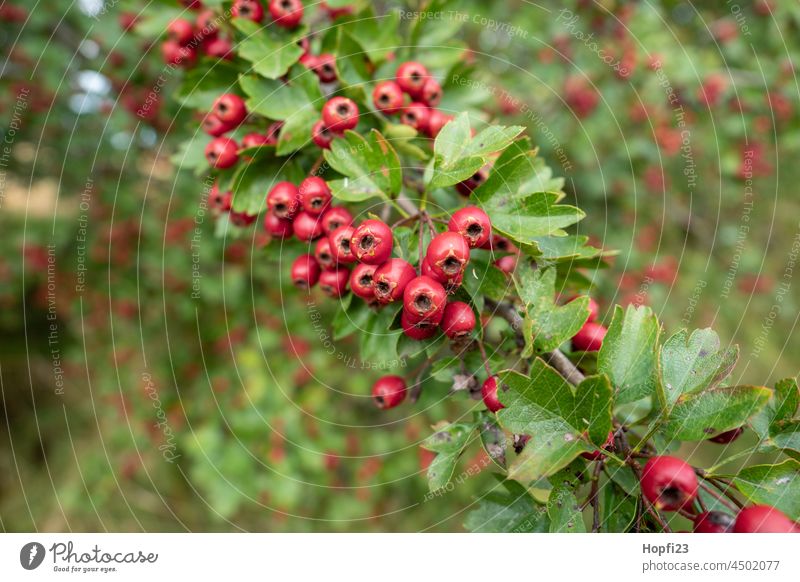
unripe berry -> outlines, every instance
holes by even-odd
[[[463,272],[469,260],[470,248],[465,238],[456,232],[445,232],[434,237],[428,246],[425,257],[432,271],[437,274],[437,278],[449,280],[456,277]]]
[[[321,222],[319,217],[303,211],[297,214],[293,221],[293,225],[295,236],[300,240],[304,242],[310,242],[318,238],[324,234]]]
[[[283,239],[291,237],[293,235],[294,231],[292,220],[284,218],[281,218],[270,212],[265,215],[264,226],[266,232],[275,237]]]
[[[733,531],[736,533],[800,533],[800,527],[779,510],[773,507],[766,505],[754,505],[741,510],[737,516]]]
[[[412,322],[418,322],[425,320],[438,324],[442,318],[446,301],[446,292],[444,288],[438,281],[426,276],[420,276],[411,280],[407,285],[404,291],[403,298],[404,309]]]
[[[453,339],[460,339],[470,335],[475,327],[476,323],[476,317],[471,307],[465,302],[451,302],[446,305],[440,326],[448,338]]]
[[[298,190],[295,185],[287,181],[283,181],[274,185],[267,195],[266,202],[269,210],[277,216],[281,218],[293,218],[300,209],[300,195]]]
[[[256,0],[235,0],[231,9],[231,13],[233,17],[247,19],[260,23],[263,19],[264,11],[262,5]]]
[[[398,112],[402,109],[404,102],[404,98],[402,90],[396,82],[392,81],[384,81],[376,85],[372,94],[373,101],[375,108],[388,114],[393,114]]]
[[[373,287],[374,295],[379,302],[385,304],[401,299],[407,286],[416,276],[416,272],[413,266],[404,260],[397,258],[391,258],[377,268],[373,276]]]
[[[350,274],[346,268],[330,270],[323,271],[320,275],[319,282],[320,289],[328,296],[336,298],[343,296],[347,291],[347,286]]]
[[[456,184],[456,189],[462,196],[470,196],[472,192],[484,183],[485,183],[488,178],[488,170],[482,168],[466,180]]]
[[[734,518],[725,513],[717,511],[712,511],[698,514],[694,519],[694,524],[693,531],[696,533],[731,533],[734,523]]]
[[[439,83],[436,79],[429,77],[425,82],[422,90],[421,99],[424,103],[430,107],[436,107],[441,102],[442,96],[442,89]]]
[[[323,214],[322,223],[325,233],[329,235],[338,228],[342,226],[350,226],[353,220],[351,215],[348,210],[343,207],[332,207]]]
[[[491,238],[491,222],[487,214],[479,208],[474,206],[468,206],[455,212],[448,223],[448,229],[459,234],[465,238],[471,248],[479,248],[488,242]]]
[[[592,322],[587,321],[579,331],[572,339],[572,347],[577,351],[598,351],[601,349],[603,340],[607,332],[607,328],[602,325]]]
[[[167,29],[168,38],[176,42],[181,45],[185,45],[191,41],[194,36],[194,28],[191,22],[181,18],[179,18],[172,21],[169,25]]]
[[[448,115],[437,109],[430,109],[428,114],[427,133],[429,137],[436,138],[443,127],[453,119],[452,115]]]
[[[268,6],[270,14],[277,25],[286,28],[295,28],[301,21],[303,16],[304,8],[301,0],[270,0]]]
[[[393,238],[391,229],[382,220],[368,219],[360,224],[354,231],[351,241],[351,248],[357,259],[364,263],[376,265],[382,264],[392,256]]]
[[[425,84],[430,77],[429,73],[425,66],[417,62],[410,61],[402,64],[397,70],[396,74],[397,82],[403,91],[411,95],[413,99],[421,98]]]
[[[205,153],[207,159],[210,165],[215,168],[222,169],[230,168],[238,162],[238,146],[234,140],[222,137],[218,137],[213,140],[206,146]]]
[[[402,110],[400,118],[401,123],[412,127],[421,133],[427,133],[429,126],[430,114],[430,110],[425,104],[418,102],[412,102]]]
[[[437,325],[425,320],[417,322],[413,321],[408,312],[404,310],[401,314],[401,324],[404,334],[410,338],[419,341],[430,338],[436,334],[437,330]]]
[[[330,149],[331,141],[338,135],[326,126],[324,121],[320,119],[312,127],[312,141],[319,147],[323,149]]]
[[[361,264],[356,266],[351,273],[350,278],[350,290],[357,296],[368,301],[374,301],[375,297],[373,285],[375,272],[377,268],[375,265]]]
[[[320,266],[312,255],[305,254],[298,257],[293,263],[291,269],[291,276],[293,284],[300,289],[309,289],[315,285],[319,279],[321,272]]]
[[[311,67],[312,71],[316,74],[320,81],[324,83],[330,83],[337,80],[336,60],[334,55],[329,53],[322,53],[314,58],[313,63]]]
[[[732,442],[738,438],[744,431],[744,427],[739,427],[734,429],[724,432],[712,438],[708,439],[711,442],[718,444],[727,444]]]
[[[220,137],[229,131],[234,128],[223,121],[213,114],[208,114],[203,120],[202,125],[202,129],[205,133],[214,137]]]
[[[311,214],[320,215],[327,209],[332,197],[330,189],[325,181],[321,178],[312,175],[301,182],[299,189],[300,200],[305,211]]]
[[[247,115],[247,111],[244,100],[237,95],[228,93],[222,95],[215,100],[212,109],[212,113],[216,115],[220,120],[232,127],[240,125],[245,119]]]
[[[498,388],[496,376],[493,376],[486,379],[483,384],[481,389],[482,399],[487,409],[492,412],[496,412],[506,407],[500,402],[497,394]]]
[[[317,242],[314,255],[320,266],[324,269],[328,269],[335,268],[336,264],[336,260],[331,249],[329,237],[322,237]]]
[[[333,231],[329,236],[332,253],[338,264],[346,264],[356,262],[356,258],[352,251],[351,244],[351,240],[354,230],[353,226],[342,226]]]
[[[322,119],[327,127],[331,130],[341,132],[355,128],[358,123],[359,111],[355,102],[348,98],[344,97],[334,97],[327,101],[322,110]]]
[[[675,511],[682,509],[689,509],[692,503],[697,496],[698,488],[697,477],[693,468],[682,460],[671,456],[656,456],[649,459],[643,470],[641,480],[641,488],[644,495],[658,510]]]
[[[377,407],[381,409],[389,409],[398,405],[405,399],[407,391],[406,383],[403,378],[399,376],[389,375],[381,378],[373,384],[372,393],[372,397]]]

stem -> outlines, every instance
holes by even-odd
[[[712,474],[716,472],[719,468],[731,462],[740,458],[754,454],[755,450],[754,448],[749,448],[745,450],[735,454],[721,461],[715,465],[704,471],[707,474]]]
[[[477,337],[476,341],[480,350],[485,370],[487,374],[487,377],[491,377],[493,375],[491,369],[489,365],[486,351],[482,339],[478,338]]]

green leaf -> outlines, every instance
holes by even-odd
[[[290,117],[285,120],[279,134],[276,155],[281,156],[287,155],[300,149],[311,143],[311,133],[314,123],[318,120],[319,116],[318,112],[312,108],[305,108],[298,111]]]
[[[232,64],[221,62],[210,69],[203,67],[196,67],[188,70],[183,77],[180,87],[176,94],[176,98],[183,106],[201,110],[205,113],[211,109],[214,102],[219,96],[225,93],[237,93],[238,71]]]
[[[616,392],[616,404],[622,404],[632,402],[654,394],[657,386],[657,367],[656,354],[660,329],[658,321],[650,308],[645,306],[636,307],[631,304],[624,313],[622,307],[616,306],[612,321],[598,356],[598,370],[608,375]]]
[[[529,357],[535,352],[545,352],[554,350],[577,333],[589,317],[589,297],[580,297],[562,306],[555,305],[556,268],[536,269],[527,261],[519,261],[515,277],[515,282],[519,295],[525,304],[526,314],[523,330],[526,343],[526,350],[522,357]]]
[[[354,131],[346,131],[344,139],[333,140],[331,149],[324,152],[325,159],[332,168],[347,177],[343,180],[335,180],[329,184],[335,197],[347,201],[361,201],[374,197],[394,198],[400,191],[402,184],[402,171],[399,158],[390,143],[374,128],[366,139]]]
[[[781,463],[774,465],[761,465],[751,466],[741,470],[733,480],[738,489],[753,503],[770,505],[780,510],[794,520],[800,519],[800,462],[793,459],[788,459]]]
[[[505,469],[506,465],[506,437],[497,421],[496,416],[487,410],[483,410],[475,414],[475,421],[480,433],[481,441],[484,449],[491,460],[501,469]]]
[[[550,533],[585,533],[586,531],[581,509],[573,490],[568,484],[559,483],[553,486],[548,499],[547,508],[548,515],[550,519],[550,525],[549,529]]]
[[[398,359],[397,350],[398,341],[402,332],[396,329],[391,329],[392,325],[401,306],[397,304],[391,304],[377,312],[370,312],[363,327],[360,332],[360,356],[363,362],[371,364],[396,364]]]
[[[772,392],[769,388],[757,386],[742,385],[731,387],[722,387],[692,395],[686,395],[680,398],[669,414],[662,427],[664,433],[667,438],[685,441],[699,441],[712,437],[717,434],[742,426],[766,404]]]
[[[612,388],[608,377],[604,375],[587,376],[575,389],[575,415],[579,428],[584,427],[588,433],[590,441],[598,447],[605,444],[612,429]]]
[[[459,458],[470,441],[475,429],[475,423],[458,423],[450,424],[443,422],[436,426],[436,432],[426,439],[421,446],[437,454],[428,469],[427,475],[430,491],[436,491],[446,486],[450,481]]]
[[[787,378],[777,382],[772,396],[765,407],[751,419],[750,424],[754,431],[761,438],[760,449],[766,451],[778,449],[800,453],[800,418],[796,418],[800,404],[800,393],[796,378]]]
[[[254,71],[260,75],[269,79],[276,79],[286,74],[293,64],[297,62],[303,53],[303,49],[297,44],[298,40],[307,35],[307,27],[302,26],[289,30],[285,28],[273,26],[265,27],[248,19],[234,18],[231,23],[247,37],[238,44],[238,55],[251,63]]]
[[[600,503],[600,531],[612,533],[622,533],[630,530],[635,520],[637,513],[637,505],[636,498],[626,494],[621,488],[615,486],[611,483],[606,483],[601,486],[602,495]],[[638,489],[638,481],[636,485]]]
[[[282,81],[267,79],[254,75],[242,75],[239,82],[243,90],[248,97],[246,103],[248,110],[274,120],[286,120],[305,110],[315,110],[322,97],[317,83],[311,84],[300,82],[302,75],[288,83]]]
[[[359,18],[346,26],[347,33],[358,43],[371,62],[379,64],[386,59],[389,54],[396,50],[401,44],[401,39],[399,33],[400,25],[399,20],[400,16],[399,12],[394,11],[384,15],[375,16],[371,9],[359,14]]]
[[[482,497],[477,504],[477,508],[469,513],[464,523],[466,529],[473,532],[488,533],[516,533],[547,532],[549,528],[549,521],[547,511],[536,503],[524,487],[513,481],[506,480],[502,483],[507,491],[503,492],[494,491]]]
[[[696,330],[689,335],[687,330],[678,331],[665,342],[661,349],[660,371],[663,394],[662,399],[667,409],[671,408],[681,395],[694,393],[702,390],[714,388],[729,375],[737,362],[739,353],[738,346],[722,349],[719,337],[711,328]]]
[[[172,164],[177,168],[183,170],[191,170],[197,175],[204,173],[208,170],[208,162],[205,156],[205,151],[208,141],[204,135],[197,133],[193,137],[182,142],[177,151],[170,158]]]

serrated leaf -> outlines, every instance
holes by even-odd
[[[219,96],[225,93],[237,93],[238,71],[234,66],[228,63],[222,62],[217,64],[211,69],[200,67],[193,68],[187,71],[183,78],[179,89],[176,94],[176,98],[183,106],[201,110],[205,113],[211,109],[214,102]]]
[[[179,146],[178,151],[173,154],[170,159],[171,163],[177,168],[181,170],[188,170],[192,171],[197,175],[204,173],[208,170],[208,162],[205,156],[205,149],[208,142],[204,135],[196,134],[191,139],[184,140]]]
[[[608,377],[604,375],[586,376],[586,378],[575,388],[575,416],[577,428],[583,428],[588,434],[590,441],[598,447],[605,444],[612,429],[612,388]]]
[[[475,422],[478,427],[483,447],[490,459],[501,469],[505,469],[506,465],[506,444],[507,439],[494,414],[486,410],[475,413]]]
[[[607,374],[616,392],[615,403],[620,404],[632,402],[655,394],[657,383],[657,366],[656,353],[660,331],[660,326],[651,309],[645,306],[638,307],[631,305],[625,311],[617,305],[611,324],[605,337],[598,355],[598,368],[600,372]]]
[[[787,378],[777,382],[772,396],[763,409],[750,420],[750,425],[761,440],[760,449],[764,451],[779,449],[787,453],[790,451],[800,455],[800,420],[797,416],[800,403],[800,392],[796,378]]]
[[[772,391],[766,387],[743,385],[731,387],[722,387],[691,395],[682,396],[671,410],[662,427],[666,438],[684,441],[697,441],[704,440],[726,431],[742,426],[767,403]]]
[[[290,154],[310,144],[312,127],[319,117],[318,112],[312,108],[305,108],[298,111],[290,117],[285,120],[280,130],[276,151],[276,155],[283,156]]]
[[[524,487],[513,481],[506,480],[501,483],[506,490],[502,492],[494,491],[482,497],[477,504],[477,508],[469,512],[464,523],[466,529],[473,532],[490,533],[518,533],[545,532],[549,531],[549,520],[546,509],[538,505]]]
[[[316,111],[321,99],[321,94],[316,83],[309,87],[307,83],[301,82],[303,76],[299,74],[288,84],[282,81],[263,78],[256,75],[242,75],[239,82],[243,90],[248,97],[246,104],[249,111],[257,113],[270,119],[282,121],[288,119],[302,111],[308,109]]]
[[[330,185],[334,196],[346,201],[361,201],[374,197],[394,198],[400,191],[402,184],[402,171],[397,153],[381,133],[373,129],[366,138],[353,131],[346,131],[344,139],[333,140],[331,149],[324,152],[325,159],[332,168],[347,178],[343,180],[336,180]]]
[[[435,491],[444,487],[450,482],[458,460],[474,433],[475,423],[459,423],[449,424],[445,423],[421,444],[424,448],[437,453],[428,470],[427,475],[430,491]]]
[[[779,464],[751,466],[741,470],[733,480],[738,489],[753,503],[770,505],[778,509],[794,520],[800,519],[800,462],[793,459],[788,459]]]
[[[237,54],[242,58],[250,62],[254,71],[260,75],[269,79],[277,79],[287,73],[293,64],[299,60],[303,53],[303,49],[297,44],[298,40],[307,35],[307,27],[302,26],[289,30],[285,28],[275,26],[265,27],[248,19],[234,18],[231,23],[246,36],[237,46]]]
[[[400,25],[399,20],[400,16],[399,12],[394,11],[384,15],[375,16],[371,9],[359,14],[359,18],[346,26],[347,32],[359,45],[371,62],[378,64],[385,60],[387,56],[398,48],[401,44],[399,32]]]
[[[550,520],[550,525],[549,529],[550,533],[585,533],[586,531],[581,509],[573,490],[569,485],[562,483],[558,483],[553,486],[548,499],[547,508],[548,516]]]

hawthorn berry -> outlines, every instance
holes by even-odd
[[[354,230],[351,242],[352,251],[360,262],[376,265],[380,265],[387,261],[391,256],[393,244],[392,230],[382,220],[368,219],[363,222]]]
[[[232,129],[232,127],[221,120],[215,114],[208,114],[203,120],[201,127],[204,132],[213,137],[220,137]]]
[[[232,192],[229,191],[222,193],[216,181],[210,190],[208,204],[211,209],[218,212],[229,212],[232,206]]]
[[[354,101],[348,98],[339,96],[331,99],[327,101],[322,110],[322,119],[327,127],[331,130],[341,132],[355,128],[358,123],[359,113],[358,107]]]
[[[350,275],[350,290],[357,296],[368,301],[375,301],[375,295],[373,286],[374,276],[377,266],[361,263],[354,268]]]
[[[248,226],[252,224],[257,219],[257,215],[250,214],[245,211],[239,212],[230,211],[229,215],[230,223],[235,226],[243,228]]]
[[[344,268],[338,268],[340,269],[326,270],[321,273],[319,279],[319,288],[327,295],[336,298],[343,296],[347,291],[347,287],[350,274],[348,270]]]
[[[572,339],[572,347],[577,351],[599,351],[602,346],[603,340],[608,330],[605,326],[591,321],[587,321]]]
[[[465,238],[471,248],[479,248],[488,242],[491,238],[491,222],[487,214],[479,208],[474,206],[468,206],[457,211],[452,215],[448,223],[448,229],[452,232],[456,232]]]
[[[697,496],[698,484],[697,477],[693,468],[681,459],[670,456],[654,456],[649,459],[643,470],[641,480],[641,488],[644,495],[658,510],[675,511],[689,507]]]
[[[456,189],[462,196],[468,196],[488,179],[488,170],[482,168],[466,180],[456,184]]]
[[[297,213],[293,221],[294,235],[300,240],[304,242],[310,242],[324,235],[324,232],[319,217],[304,211]]]
[[[439,282],[444,286],[447,293],[451,294],[457,290],[461,286],[463,279],[463,272],[458,274],[456,277],[443,277],[432,269],[427,258],[423,258],[420,268],[420,274],[431,278]]]
[[[711,511],[699,514],[694,519],[694,524],[693,531],[696,533],[729,533],[732,531],[735,519],[728,514],[718,511]]]
[[[458,301],[448,303],[445,308],[440,326],[448,338],[453,339],[460,339],[470,335],[475,327],[476,323],[476,319],[473,309],[466,303]]]
[[[264,11],[263,7],[258,0],[235,0],[231,9],[231,13],[233,17],[247,19],[260,23],[263,19]]]
[[[179,18],[172,21],[167,28],[167,34],[170,39],[181,45],[185,45],[191,41],[194,36],[194,28],[191,22],[185,19]]]
[[[248,149],[270,144],[270,138],[266,135],[259,133],[247,133],[242,139],[241,146],[242,149]]]
[[[381,409],[389,409],[398,405],[406,398],[407,388],[405,381],[402,377],[393,375],[388,375],[381,378],[374,383],[372,390],[372,397],[377,407]]]
[[[419,341],[430,338],[436,334],[438,326],[432,322],[424,320],[419,322],[413,321],[409,313],[405,311],[402,311],[401,316],[401,326],[405,335],[412,339]]]
[[[589,296],[589,302],[588,306],[589,312],[588,322],[595,322],[599,317],[599,312],[600,310],[599,305],[595,299]],[[580,297],[578,294],[567,299],[566,303],[570,303]]]
[[[428,246],[425,257],[432,271],[437,275],[437,279],[449,280],[463,273],[470,256],[470,246],[464,237],[457,232],[448,231],[434,237]]]
[[[418,102],[413,102],[403,108],[400,117],[401,123],[412,127],[421,133],[427,133],[429,126],[430,110],[425,104]]]
[[[277,25],[286,28],[294,28],[299,25],[302,19],[304,10],[303,4],[301,0],[270,0],[268,6],[269,13]]]
[[[349,225],[336,228],[329,236],[331,251],[336,261],[341,264],[353,263],[357,260],[352,251],[351,244],[351,239],[355,229]]]
[[[346,210],[348,209],[341,206],[335,206],[328,209],[322,216],[322,228],[325,232],[325,234],[330,235],[335,230],[341,226],[350,226],[353,222],[353,216]]]
[[[482,399],[487,409],[492,412],[496,412],[505,407],[500,401],[497,394],[498,390],[497,380],[496,376],[492,376],[487,378],[482,385],[481,390]]]
[[[441,283],[429,277],[423,276],[417,276],[406,285],[403,295],[403,304],[404,310],[408,315],[412,322],[419,322],[425,320],[437,324],[442,320],[446,299],[446,292]]]
[[[742,509],[737,516],[735,522],[733,530],[736,533],[800,533],[800,527],[782,512],[776,508],[766,505],[754,505]]]
[[[215,168],[222,169],[230,168],[238,162],[238,146],[234,140],[222,137],[217,137],[208,144],[205,149],[205,155],[210,165]]]
[[[293,218],[300,209],[301,204],[299,191],[295,185],[285,180],[274,185],[267,195],[266,201],[268,209],[280,218]]]
[[[453,119],[453,117],[444,113],[437,109],[430,109],[428,114],[427,135],[432,138],[436,138],[443,127]]]
[[[329,237],[322,237],[317,242],[315,249],[314,255],[317,261],[323,269],[328,269],[335,268],[336,264],[336,260],[332,252]]]
[[[416,272],[413,266],[404,260],[397,258],[391,258],[376,269],[373,275],[373,289],[375,298],[381,303],[386,304],[401,299],[407,286],[412,280],[416,278]]]
[[[404,102],[404,96],[401,88],[395,81],[384,81],[376,85],[372,93],[373,102],[376,109],[388,114],[393,114],[398,112],[402,109]]]
[[[245,119],[247,115],[247,110],[243,99],[237,95],[228,93],[222,95],[216,99],[212,107],[212,112],[222,121],[232,127],[240,125]]]
[[[442,96],[442,89],[439,83],[436,79],[429,77],[424,83],[421,94],[421,99],[428,107],[436,107],[441,102]]]
[[[330,83],[337,80],[336,57],[330,53],[323,53],[313,58],[311,69],[317,76],[322,83]]]
[[[267,212],[264,221],[264,229],[272,236],[283,239],[291,237],[294,232],[294,227],[291,219],[283,218],[277,216],[271,212]]]
[[[320,266],[313,255],[307,254],[298,256],[293,263],[291,269],[291,278],[294,285],[300,289],[309,289],[317,283],[320,277],[321,271]]]
[[[744,427],[740,427],[721,433],[718,435],[707,440],[717,444],[727,444],[732,442],[738,438],[744,431]]]
[[[197,16],[195,22],[195,27],[197,34],[201,39],[210,40],[215,39],[220,32],[216,23],[217,17],[214,11],[209,9],[200,12]]]
[[[329,149],[332,141],[338,134],[332,131],[326,126],[324,121],[320,119],[312,126],[312,141],[319,147],[323,149]]]
[[[332,197],[330,189],[325,181],[321,178],[315,176],[311,176],[302,181],[299,187],[299,192],[300,200],[304,210],[310,214],[319,215],[325,211],[329,205]]]
[[[183,66],[190,67],[196,62],[197,56],[197,51],[195,47],[189,45],[185,46],[181,45],[174,41],[168,40],[163,43],[161,47],[162,55],[165,63],[176,66]]]
[[[397,84],[414,99],[421,98],[425,84],[430,77],[429,73],[425,66],[417,62],[410,61],[401,64],[396,73]]]
[[[233,48],[231,43],[228,39],[222,38],[215,38],[210,40],[204,46],[204,51],[207,56],[228,60],[232,59],[232,52]]]

